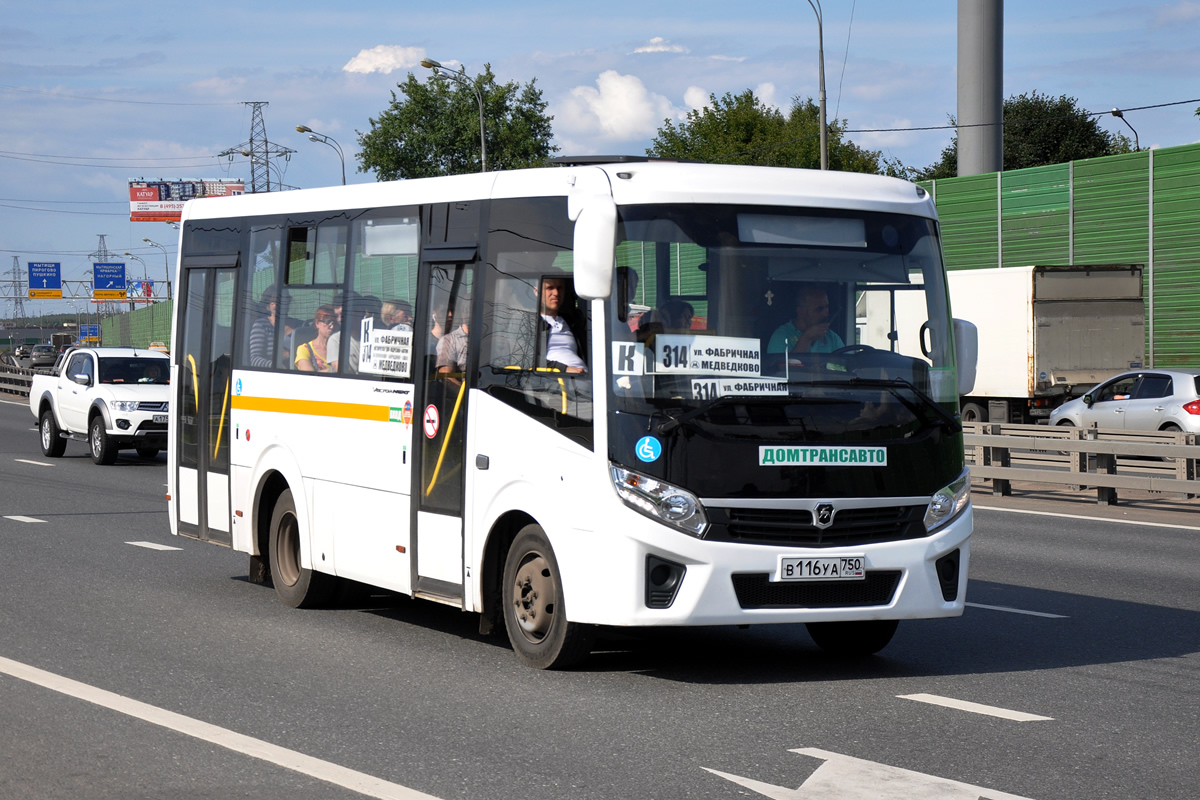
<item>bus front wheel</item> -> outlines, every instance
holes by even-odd
[[[861,657],[874,654],[883,649],[891,640],[898,626],[898,620],[867,620],[854,621],[807,623],[806,627],[812,639],[822,650],[831,655],[842,657]]]
[[[290,490],[285,490],[278,498],[272,514],[269,533],[269,559],[272,582],[279,598],[287,605],[294,608],[309,608],[320,607],[328,602],[334,583],[333,576],[302,567],[301,557],[300,534],[294,499]]]
[[[590,626],[569,622],[566,615],[560,572],[551,546],[540,525],[526,525],[517,535],[509,549],[504,570],[503,591],[504,620],[510,642],[519,659],[528,666],[538,669],[564,668],[579,662],[590,654],[594,631]]]

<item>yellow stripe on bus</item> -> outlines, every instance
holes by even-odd
[[[232,400],[232,408],[240,410],[262,411],[374,421],[390,421],[390,407],[363,404],[281,398],[234,396]]]

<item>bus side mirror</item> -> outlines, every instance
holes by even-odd
[[[959,397],[971,394],[975,384],[978,358],[978,331],[975,325],[967,321],[955,318],[953,324],[955,347],[955,359],[957,371],[958,393]]]
[[[575,221],[573,247],[573,271],[575,292],[580,297],[588,300],[609,298],[611,291],[615,260],[617,212],[615,203],[610,195],[593,194],[584,196],[570,196],[568,214]]]

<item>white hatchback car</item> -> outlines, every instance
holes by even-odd
[[[1050,425],[1153,431],[1179,431],[1200,433],[1200,370],[1185,369],[1163,370],[1133,370],[1120,374],[1094,387],[1083,396],[1067,402],[1052,411],[1049,420]]]

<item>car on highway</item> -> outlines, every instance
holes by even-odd
[[[50,344],[39,344],[33,346],[30,356],[30,368],[47,367],[52,367],[56,360],[58,354],[56,348]]]
[[[14,353],[17,358],[28,358],[30,355],[30,349],[29,345],[23,344],[19,344],[14,348]]]
[[[1200,369],[1154,369],[1123,372],[1097,385],[1082,396],[1066,402],[1052,411],[1049,420],[1050,425],[1123,430],[1200,432]]]
[[[135,449],[142,458],[153,458],[167,446],[170,359],[159,352],[132,348],[75,348],[66,353],[61,364],[52,374],[34,374],[30,386],[29,409],[38,421],[43,456],[62,457],[68,438],[88,443],[93,462],[103,465],[112,464],[121,449]]]

